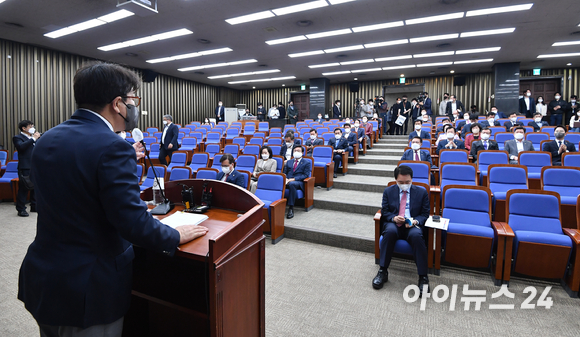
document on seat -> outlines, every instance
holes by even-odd
[[[440,221],[438,222],[434,222],[432,218],[432,216],[430,216],[427,220],[425,224],[426,227],[429,227],[446,231],[448,228],[448,224],[449,226],[450,219],[444,218],[440,218]]]
[[[198,225],[207,219],[208,219],[208,216],[200,214],[196,214],[180,212],[175,212],[175,213],[161,220],[160,219],[161,223],[173,228],[184,225]]]

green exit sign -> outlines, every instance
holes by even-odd
[[[541,71],[541,69],[533,69],[533,75],[535,76],[539,76]]]
[[[306,90],[306,85],[301,85],[301,90]]]
[[[405,77],[401,77],[400,80],[400,84],[405,84]]]

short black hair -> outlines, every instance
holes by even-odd
[[[106,105],[110,103],[117,97],[125,97],[129,92],[138,90],[140,86],[140,81],[139,77],[134,71],[117,64],[96,61],[83,64],[77,71],[73,80],[74,95],[76,104],[81,108],[86,108],[98,112],[102,110]]]
[[[538,116],[537,115],[541,116],[543,115],[539,112],[534,113],[534,116]]]
[[[416,119],[414,123],[416,124],[418,121],[422,126],[423,122],[423,121],[419,119],[417,119],[417,121]]]
[[[488,113],[488,116],[494,116],[497,114],[495,112],[491,111]]]
[[[526,132],[525,128],[522,126],[518,126],[514,128],[513,131],[514,132],[518,130],[523,130],[524,134]]]
[[[565,131],[563,132],[566,132],[566,128],[562,125],[557,125],[556,127],[555,125],[554,131],[559,128],[561,128]]]
[[[236,163],[235,162],[235,160],[232,154],[228,153],[224,153],[220,159],[220,163],[222,163],[226,160],[228,160],[230,164]]]
[[[412,138],[411,141],[415,139],[419,139],[422,145],[423,139],[421,137],[417,136],[416,136]]]
[[[289,139],[294,140],[295,136],[294,137],[294,132],[293,132],[290,130],[289,130],[285,133],[284,138],[284,139],[287,138],[291,138]]]
[[[526,93],[528,91],[532,92],[531,91],[530,89],[526,89],[522,91],[524,92],[522,93]]]
[[[570,98],[578,99],[577,98],[579,97],[576,95],[571,95]]]
[[[273,154],[272,150],[269,146],[265,145],[263,145],[260,150],[260,156],[265,148],[267,150],[269,154],[269,158],[272,158]]]
[[[264,105],[260,102],[257,103],[258,106],[262,105]]]
[[[440,121],[442,122],[449,121],[450,123],[450,119],[447,117],[445,118],[444,118]]]
[[[471,113],[469,118],[471,119],[469,120],[478,120],[479,114]]]
[[[293,150],[293,153],[296,149],[300,148],[302,153],[303,153],[305,152],[303,147],[300,145],[299,146],[295,146]]]
[[[444,95],[450,96],[450,94],[448,93],[444,93]]]
[[[343,127],[347,127],[346,126],[350,127],[352,126],[348,123],[343,124]]]
[[[335,104],[336,103],[342,102],[339,100],[335,100]]]
[[[481,133],[482,127],[483,126],[479,123],[473,123],[470,128],[470,132],[473,127],[478,127]]]
[[[497,110],[497,106],[492,106],[491,109],[496,108]]]
[[[312,128],[313,129],[310,129],[309,133],[313,132],[313,131],[317,134],[318,134],[316,129]]]
[[[488,127],[483,127],[480,132],[481,133],[484,131],[490,131],[491,134],[491,129]]]
[[[23,131],[23,128],[25,128],[29,126],[35,124],[32,121],[28,120],[21,120],[23,121],[19,122],[18,127],[19,131]]]
[[[334,129],[333,133],[336,133],[334,132],[339,131],[342,135],[342,129],[338,127]]]
[[[411,167],[405,165],[401,165],[397,167],[396,167],[394,171],[394,175],[395,179],[397,179],[399,175],[410,175],[412,179],[413,177],[413,171],[411,168]]]
[[[513,111],[515,112],[510,112],[508,115],[508,116],[517,115],[517,112]]]
[[[454,133],[455,132],[458,130],[452,125],[448,126],[446,129],[446,131],[450,131],[448,130],[453,129]]]

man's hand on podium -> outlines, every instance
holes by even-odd
[[[208,232],[208,228],[202,226],[194,225],[185,225],[174,228],[179,232],[180,236],[180,240],[179,244],[183,244],[193,240],[204,235]]]

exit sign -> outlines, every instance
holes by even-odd
[[[539,76],[540,74],[541,69],[533,69],[533,75],[535,76]]]
[[[301,90],[306,90],[306,85],[301,85]]]
[[[400,84],[405,84],[405,77],[401,77],[400,80]]]

